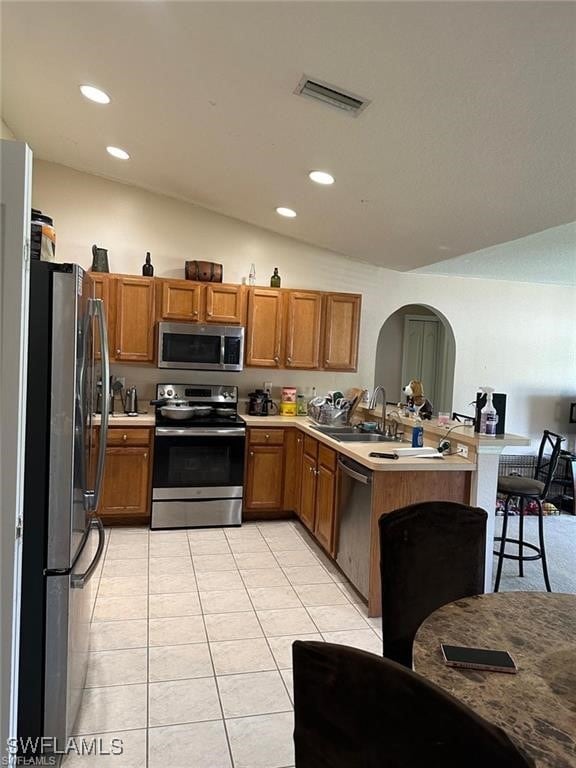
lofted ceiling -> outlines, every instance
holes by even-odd
[[[576,218],[576,5],[571,2],[191,2],[43,2],[2,2],[2,117],[17,136],[29,142],[38,157],[179,198],[359,260],[399,270],[426,269],[437,263],[557,227],[565,238],[564,226]],[[372,100],[358,118],[293,93],[303,73]],[[84,82],[109,92],[112,102],[104,107],[84,100],[77,89]],[[315,185],[306,178],[310,169],[329,170],[337,179],[332,188]],[[132,156],[126,163],[107,156],[105,145],[124,147]],[[279,205],[295,208],[298,218],[285,220],[274,212]]]

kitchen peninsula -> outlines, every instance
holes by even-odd
[[[495,505],[499,455],[505,447],[512,445],[529,445],[529,439],[515,435],[506,435],[496,438],[485,438],[475,435],[472,427],[459,427],[451,432],[452,444],[461,443],[467,447],[469,456],[451,455],[438,459],[401,456],[397,460],[369,457],[372,451],[393,452],[395,447],[407,447],[409,443],[344,443],[324,434],[306,417],[270,416],[266,417],[244,416],[248,427],[245,502],[245,519],[281,517],[286,510],[293,510],[330,557],[338,561],[340,526],[341,522],[336,478],[338,459],[345,456],[371,472],[370,528],[365,555],[369,560],[368,588],[359,590],[368,601],[369,616],[380,615],[380,593],[378,519],[383,513],[423,500],[444,499],[483,507],[488,513],[486,560],[486,590],[491,589]],[[424,447],[435,447],[450,429],[433,421],[424,422]],[[406,430],[415,425],[414,419],[397,417]]]

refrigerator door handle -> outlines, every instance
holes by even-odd
[[[90,526],[91,530],[97,528],[99,537],[97,550],[91,563],[85,572],[80,574],[71,574],[71,588],[84,588],[93,574],[101,558],[105,543],[105,532],[104,527],[100,518],[96,517],[91,520]]]
[[[102,407],[100,429],[98,457],[94,490],[86,494],[89,502],[89,511],[97,511],[100,501],[102,489],[105,459],[106,444],[109,416],[110,373],[109,368],[109,356],[107,330],[103,301],[99,299],[90,299],[90,306],[98,320],[100,343],[101,365]]]

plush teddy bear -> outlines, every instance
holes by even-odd
[[[432,415],[432,404],[424,395],[422,382],[419,380],[411,380],[408,385],[402,388],[403,393],[407,396],[407,402],[409,406],[414,406],[421,419],[431,419]]]

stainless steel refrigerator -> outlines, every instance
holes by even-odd
[[[104,529],[96,513],[102,486],[106,442],[109,369],[106,323],[102,301],[93,298],[92,282],[80,266],[31,261],[23,542],[18,721],[18,736],[29,744],[22,752],[26,757],[62,748],[73,729],[85,681],[89,647],[89,629],[94,600],[94,576],[105,545]],[[102,410],[99,440],[93,423],[97,380],[102,381]]]

